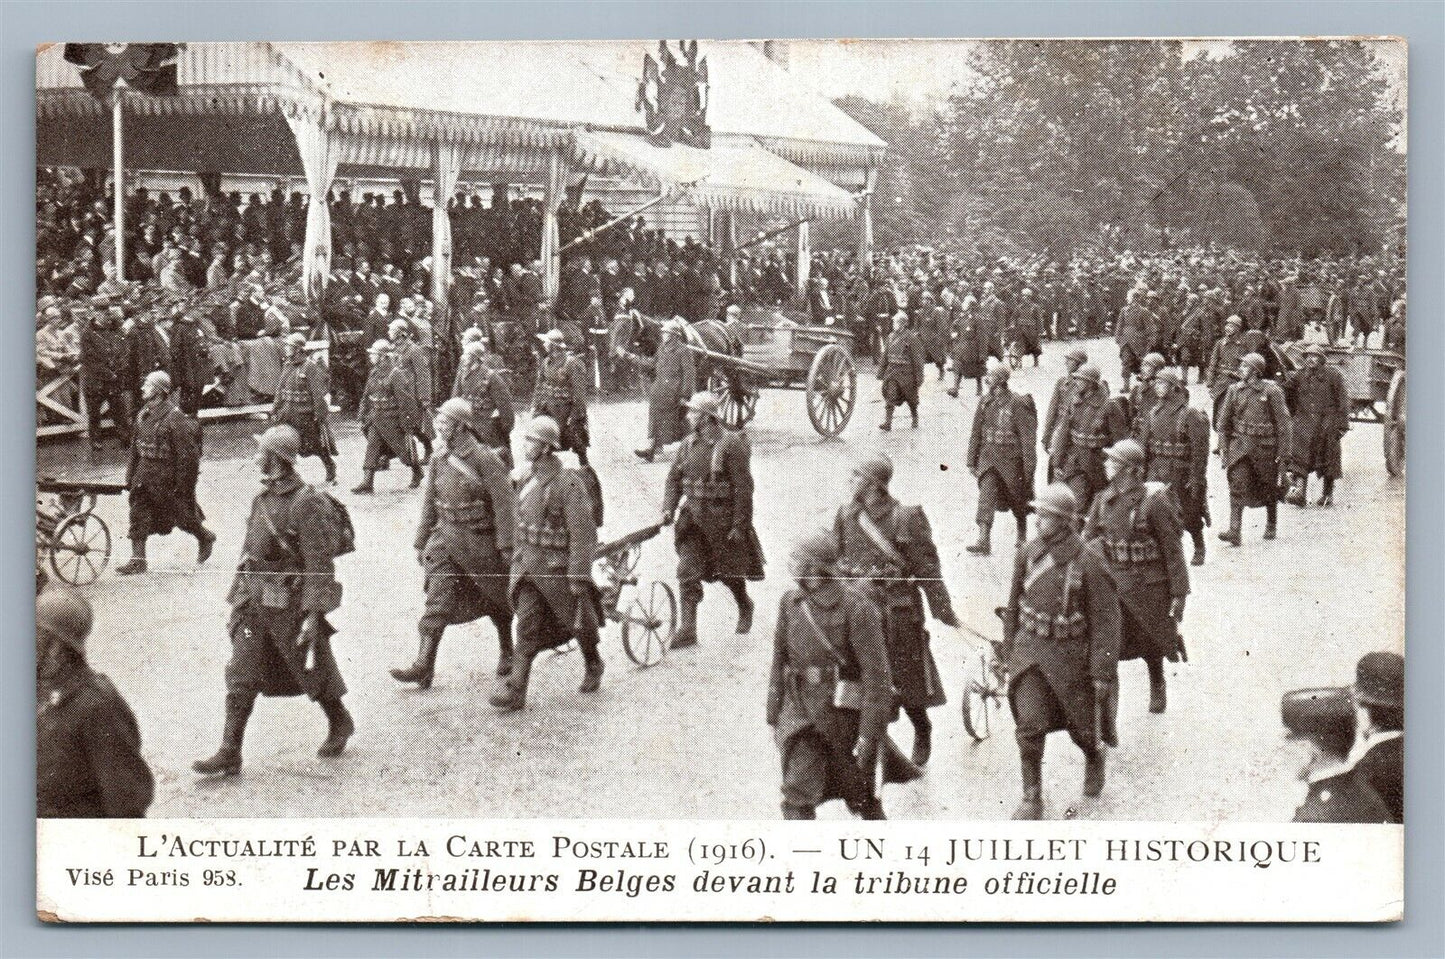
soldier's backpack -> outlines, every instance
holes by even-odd
[[[269,514],[263,509],[258,511],[271,532],[293,556],[300,556],[300,551],[296,546],[299,535],[293,515],[295,505],[302,497],[309,496],[315,498],[328,518],[327,525],[330,537],[327,551],[332,560],[355,551],[355,534],[348,508],[328,492],[304,484],[288,508],[286,529],[283,534],[272,525]]]

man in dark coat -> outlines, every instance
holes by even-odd
[[[648,423],[648,446],[634,451],[636,456],[651,463],[665,446],[681,441],[687,433],[683,409],[684,402],[697,390],[697,372],[693,355],[685,341],[686,321],[675,318],[663,323],[662,336],[655,357],[649,358],[628,354],[637,366],[651,371],[653,378],[649,388]]]
[[[476,327],[469,327],[463,335],[463,349],[453,385],[452,396],[466,400],[471,404],[473,412],[473,430],[481,441],[493,449],[509,469],[514,465],[511,447],[511,433],[515,423],[514,403],[507,377],[497,356],[489,352],[484,333]]]
[[[1022,354],[1032,354],[1033,364],[1037,368],[1042,351],[1041,344],[1041,332],[1044,328],[1045,316],[1043,311],[1036,301],[1032,289],[1026,288],[1021,291],[1020,298],[1012,316],[1013,340],[1018,343]]]
[[[901,311],[893,316],[893,330],[884,346],[877,373],[885,405],[885,418],[879,429],[890,431],[895,407],[906,403],[909,407],[914,428],[918,428],[919,391],[922,381],[926,359],[923,347],[916,333],[907,327],[908,315]]]
[[[1127,408],[1131,434],[1135,439],[1139,438],[1145,419],[1157,400],[1153,386],[1153,380],[1158,371],[1166,365],[1165,357],[1156,351],[1145,355],[1140,364],[1137,381],[1128,391]]]
[[[1182,619],[1190,586],[1181,544],[1181,533],[1175,502],[1164,484],[1145,481],[1146,457],[1143,447],[1133,439],[1124,439],[1107,450],[1106,466],[1110,476],[1109,486],[1097,496],[1086,517],[1081,537],[1087,545],[1102,554],[1118,588],[1121,613],[1121,644],[1117,660],[1144,659],[1150,682],[1149,711],[1163,713],[1167,704],[1164,660],[1178,661],[1183,645],[1177,626]]]
[[[382,466],[383,455],[396,458],[411,469],[411,489],[420,486],[424,474],[413,453],[410,441],[421,415],[409,368],[400,363],[386,340],[377,340],[368,351],[372,365],[357,414],[367,440],[363,463],[363,479],[351,492],[358,494],[374,493],[374,475]]]
[[[1219,534],[1220,539],[1235,546],[1240,545],[1243,509],[1263,506],[1266,511],[1265,540],[1273,540],[1276,535],[1277,506],[1280,495],[1280,451],[1289,449],[1291,426],[1283,392],[1274,382],[1264,379],[1265,361],[1259,354],[1250,353],[1243,358],[1238,371],[1238,380],[1229,390],[1222,408],[1218,426],[1221,455],[1229,484],[1231,517],[1229,528]]]
[[[1370,652],[1359,660],[1352,695],[1355,703],[1365,711],[1369,723],[1355,749],[1356,758],[1354,770],[1380,797],[1388,813],[1390,822],[1403,823],[1403,769],[1404,763],[1403,720],[1404,658],[1394,652]]]
[[[328,733],[316,754],[324,759],[340,755],[356,727],[342,700],[347,691],[330,644],[334,630],[325,617],[341,605],[342,587],[335,577],[335,557],[342,551],[344,535],[339,512],[326,495],[303,483],[295,469],[301,439],[293,428],[284,424],[271,427],[257,439],[263,489],[253,499],[240,560],[227,600],[233,609],[228,627],[233,651],[226,668],[225,720],[221,745],[213,756],[193,763],[193,770],[204,775],[234,775],[240,771],[244,733],[257,696],[307,696],[319,704],[328,721]]]
[[[171,394],[169,375],[158,370],[147,376],[141,392],[145,403],[137,415],[126,476],[129,493],[129,537],[132,548],[131,560],[116,569],[121,576],[147,572],[146,544],[150,535],[166,535],[176,528],[195,536],[198,544],[197,563],[203,563],[210,557],[216,536],[203,525],[204,515],[197,501],[196,492],[201,454],[200,432],[195,421],[181,412]]]
[[[550,417],[561,429],[562,449],[573,450],[583,468],[588,466],[587,449],[589,444],[586,367],[581,358],[568,353],[566,337],[555,329],[539,335],[547,351],[538,367],[532,414]]]
[[[154,779],[140,751],[141,739],[136,718],[127,703],[107,677],[92,670],[86,659],[86,642],[94,620],[90,604],[79,594],[63,588],[48,588],[36,599],[37,785],[36,815],[40,818],[141,818],[153,799]]]
[[[975,381],[977,395],[982,395],[982,380],[986,370],[986,362],[989,356],[997,352],[988,335],[988,327],[973,296],[967,295],[952,309],[951,322],[951,357],[953,365],[953,384],[947,391],[949,396],[957,397],[962,379],[969,378]]]
[[[924,612],[924,596],[934,617],[946,626],[958,626],[928,519],[921,506],[904,506],[888,492],[893,472],[891,460],[880,454],[864,458],[852,472],[852,499],[838,509],[832,529],[840,557],[839,572],[854,578],[880,608],[892,677],[900,702],[914,727],[912,762],[924,766],[930,757],[932,724],[926,710],[947,702],[931,649]]]
[[[1084,796],[1098,796],[1106,782],[1103,744],[1116,741],[1108,722],[1116,689],[1120,626],[1119,597],[1104,562],[1088,550],[1074,530],[1078,504],[1070,487],[1058,482],[1047,487],[1032,505],[1038,516],[1038,536],[1016,552],[1009,598],[1003,612],[1010,701],[1021,764],[1023,795],[1014,819],[1043,819],[1042,766],[1046,734],[1065,729],[1086,757]]]
[[[1009,366],[999,363],[988,373],[989,391],[979,403],[974,415],[967,457],[967,466],[978,481],[979,493],[976,517],[978,540],[965,548],[969,553],[988,556],[991,551],[991,530],[996,512],[1012,512],[1015,516],[1018,543],[1022,545],[1027,535],[1027,521],[1036,467],[1037,413],[1031,396],[1009,390]]]
[[[126,387],[127,341],[117,318],[109,305],[91,311],[88,307],[76,306],[74,313],[81,314],[80,363],[88,422],[88,434],[92,448],[99,448],[101,443],[102,410],[107,409],[117,434],[124,444],[129,445],[131,424],[130,397]]]
[[[1082,366],[1088,362],[1087,352],[1081,347],[1073,347],[1064,354],[1065,374],[1057,379],[1050,397],[1045,419],[1040,435],[1040,441],[1049,460],[1046,482],[1053,482],[1054,465],[1049,454],[1049,447],[1060,419],[1072,401],[1073,377]]]
[[[881,750],[886,754],[887,727],[894,708],[892,690],[879,610],[866,596],[837,574],[838,552],[832,537],[818,533],[804,540],[795,550],[790,567],[798,587],[787,592],[780,603],[773,646],[766,715],[782,759],[782,818],[790,820],[815,820],[817,805],[834,798],[842,799],[851,811],[867,820],[885,820],[876,770]],[[885,779],[904,782],[909,775],[888,777],[889,763],[884,759]]]
[[[662,511],[663,524],[676,523],[674,533],[682,619],[672,643],[674,650],[697,644],[696,618],[705,582],[721,581],[733,595],[738,609],[736,633],[750,632],[754,605],[745,584],[763,579],[763,555],[753,524],[754,483],[750,463],[750,446],[745,432],[729,430],[721,424],[717,396],[705,391],[693,395],[686,403],[690,433],[684,440],[667,478]]]
[[[1225,398],[1229,389],[1235,381],[1240,363],[1249,352],[1243,342],[1241,331],[1243,321],[1238,315],[1231,315],[1224,321],[1224,335],[1213,345],[1204,379],[1208,386],[1213,405],[1213,424],[1217,431]]]
[[[198,307],[194,310],[181,301],[174,305],[173,319],[169,329],[169,369],[181,412],[194,418],[199,410],[204,388],[214,377],[206,336],[197,320]]]
[[[537,653],[576,639],[586,665],[579,691],[588,694],[598,690],[605,665],[598,651],[599,597],[591,572],[597,546],[597,526],[590,496],[580,470],[564,468],[556,454],[562,447],[561,429],[554,419],[535,415],[525,432],[527,474],[520,484],[508,591],[514,612],[516,625],[516,647],[511,670],[503,686],[488,699],[493,706],[506,712],[524,709],[531,668]]]
[[[1073,492],[1082,512],[1086,512],[1094,497],[1108,483],[1104,471],[1104,449],[1128,435],[1128,424],[1120,405],[1111,399],[1097,367],[1086,362],[1073,376],[1073,390],[1068,404],[1059,419],[1050,442],[1050,456],[1055,480],[1067,484]]]
[[[326,482],[334,483],[336,479],[334,455],[337,451],[328,423],[330,411],[328,398],[329,378],[326,367],[306,355],[306,336],[298,332],[288,335],[283,347],[285,360],[278,383],[271,413],[272,423],[284,423],[294,428],[300,437],[300,456],[318,456],[324,465]]]
[[[1309,784],[1305,800],[1296,810],[1292,821],[1300,823],[1383,823],[1391,821],[1390,812],[1379,795],[1366,779],[1350,766],[1348,758],[1356,735],[1356,712],[1347,690],[1335,688],[1298,690],[1285,694],[1280,705],[1287,740],[1302,740],[1309,744],[1311,752],[1301,771],[1301,778]]]
[[[1124,391],[1129,389],[1131,376],[1139,371],[1141,362],[1147,350],[1157,318],[1140,302],[1137,289],[1128,291],[1126,305],[1119,311],[1117,324],[1114,331],[1114,337],[1119,347]]]
[[[1209,451],[1209,419],[1203,412],[1189,406],[1188,392],[1179,373],[1166,367],[1156,374],[1153,384],[1158,401],[1145,418],[1139,441],[1146,454],[1146,480],[1166,484],[1175,499],[1182,528],[1190,534],[1193,545],[1191,565],[1203,565],[1205,556],[1203,529],[1207,515],[1207,486],[1206,479]]]
[[[395,679],[427,689],[431,686],[440,642],[445,628],[489,616],[496,628],[499,642],[498,676],[510,674],[512,657],[512,613],[507,590],[515,522],[515,498],[506,466],[491,448],[478,440],[474,409],[466,399],[451,398],[436,413],[434,433],[445,451],[431,460],[422,499],[421,516],[414,544],[420,566],[425,570],[426,609],[418,624],[420,643],[416,661],[408,668],[390,670]]]
[[[1306,506],[1309,475],[1313,472],[1323,477],[1323,490],[1316,505],[1327,506],[1332,503],[1335,482],[1342,476],[1341,439],[1349,429],[1349,396],[1339,369],[1327,364],[1325,350],[1319,344],[1311,344],[1304,349],[1305,366],[1287,375],[1284,390],[1292,414],[1288,458],[1288,468],[1291,484],[1285,500],[1298,507]]]
[[[434,408],[433,389],[430,358],[426,349],[414,339],[410,322],[401,316],[391,321],[388,331],[388,337],[399,366],[405,367],[413,390],[418,414],[411,426],[410,436],[414,436],[422,446],[424,460],[431,456],[431,418]]]

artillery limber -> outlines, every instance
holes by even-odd
[[[124,483],[91,481],[71,481],[42,477],[37,482],[36,517],[36,539],[37,569],[46,565],[65,583],[75,586],[87,585],[98,579],[108,563],[113,545],[108,524],[93,511],[101,495],[119,495],[127,489]]]

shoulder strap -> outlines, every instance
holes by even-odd
[[[833,645],[819,625],[810,604],[807,599],[804,597],[799,599],[798,603],[811,629],[815,636],[828,652],[831,657],[841,666],[849,665],[838,648]]]
[[[857,513],[858,524],[864,533],[875,546],[892,562],[903,570],[908,568],[907,561],[895,546],[883,533],[866,510],[860,508]]]
[[[448,451],[446,458],[447,463],[461,473],[468,479],[475,483],[482,483],[481,478],[477,471],[468,463],[453,453]]]

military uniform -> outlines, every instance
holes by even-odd
[[[1055,480],[1066,483],[1074,493],[1082,512],[1086,511],[1094,496],[1107,485],[1103,464],[1103,450],[1129,434],[1126,418],[1119,405],[1108,397],[1106,389],[1101,384],[1089,389],[1075,390],[1057,425],[1051,442],[1050,453]]]
[[[388,358],[372,366],[365,386],[359,412],[367,440],[363,467],[368,471],[376,470],[384,453],[397,459],[405,465],[416,467],[410,440],[422,417],[409,369],[392,358]]]
[[[919,394],[926,359],[923,347],[916,333],[908,329],[893,331],[887,338],[877,372],[885,402],[886,416],[884,428],[890,428],[893,410],[897,405],[907,404],[917,425]]]
[[[559,358],[549,355],[543,358],[539,366],[532,414],[547,415],[557,422],[561,430],[562,448],[574,452],[583,466],[587,466],[587,448],[589,444],[588,418],[586,400],[586,370],[582,360],[578,356],[566,355]]]
[[[1270,380],[1256,379],[1251,382],[1240,381],[1231,386],[1222,407],[1218,427],[1221,448],[1232,500],[1244,507],[1273,507],[1279,500],[1280,450],[1289,448],[1290,422],[1282,390]]]
[[[97,315],[82,327],[80,339],[80,360],[88,421],[88,435],[93,444],[99,442],[103,407],[107,407],[116,431],[124,443],[129,444],[131,426],[130,397],[126,384],[127,344],[126,337],[111,318]]]
[[[1342,434],[1348,431],[1350,401],[1340,370],[1327,364],[1316,368],[1308,364],[1289,375],[1285,388],[1292,413],[1288,454],[1289,471],[1301,482],[1313,471],[1329,481],[1342,477],[1341,447]]]
[[[653,375],[648,395],[648,436],[654,449],[683,440],[687,430],[682,403],[694,394],[697,387],[697,375],[693,355],[679,335],[676,339],[663,339],[653,360],[642,358],[639,363],[645,368],[650,367]]]
[[[988,392],[975,410],[966,463],[978,480],[979,492],[976,520],[980,528],[981,539],[992,524],[995,512],[1013,511],[1019,528],[1019,540],[1023,541],[1036,468],[1036,433],[1037,417],[1032,397],[1001,386]]]
[[[966,308],[960,304],[954,307],[952,318],[952,331],[951,356],[954,367],[954,380],[950,395],[956,395],[962,378],[981,379],[985,372],[988,357],[998,352],[990,340],[986,323],[982,319],[976,306]]]
[[[506,375],[494,366],[489,356],[476,356],[468,355],[463,357],[457,369],[452,395],[471,402],[479,438],[496,452],[509,469],[514,465],[511,447],[511,435],[515,422],[514,404]]]
[[[768,692],[767,719],[781,754],[784,819],[813,819],[816,805],[835,797],[869,818],[883,818],[870,771],[864,772],[852,754],[859,740],[882,743],[894,708],[888,662],[878,610],[865,595],[835,580],[810,593],[795,588],[784,595],[778,611]],[[834,695],[839,679],[855,684],[859,694],[854,702],[839,704]]]
[[[1203,412],[1189,406],[1187,393],[1177,392],[1157,404],[1145,418],[1139,441],[1146,451],[1146,480],[1167,484],[1176,501],[1181,528],[1195,536],[1196,548],[1202,551],[1202,533],[1207,507],[1206,475],[1209,451],[1209,420]]]
[[[1212,399],[1214,414],[1214,428],[1218,430],[1225,398],[1230,387],[1235,383],[1237,370],[1244,357],[1249,351],[1240,334],[1230,336],[1226,335],[1216,342],[1211,351],[1205,378]]]
[[[58,676],[49,678],[37,686],[37,816],[41,818],[142,818],[154,795],[154,779],[140,751],[141,739],[135,715],[108,679],[82,663]]]
[[[1115,339],[1119,347],[1122,372],[1126,384],[1132,374],[1139,372],[1142,359],[1148,350],[1154,324],[1157,320],[1148,309],[1137,303],[1129,303],[1120,311],[1115,332]]]
[[[204,540],[210,535],[203,526],[204,515],[196,499],[196,492],[201,454],[199,429],[194,420],[182,413],[173,397],[165,396],[146,403],[137,415],[126,478],[129,489],[129,539],[142,541],[150,535],[165,535],[177,528]]]
[[[299,351],[283,365],[272,407],[272,421],[293,426],[300,438],[300,456],[318,456],[326,467],[328,479],[334,478],[334,462],[331,458],[338,452],[328,424],[330,410],[327,398],[329,379],[326,368]]]

